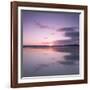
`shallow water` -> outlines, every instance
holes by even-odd
[[[28,77],[41,76],[45,76],[60,75],[64,75],[79,74],[79,46],[60,46],[58,47],[23,47],[23,54],[22,61],[21,76],[24,77]]]

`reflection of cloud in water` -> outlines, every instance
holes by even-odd
[[[73,46],[75,45],[71,46],[62,46],[58,47],[60,46],[56,47],[52,47],[52,50],[59,52],[66,52],[70,53],[79,52],[79,46]]]
[[[59,61],[56,62],[61,65],[61,64],[68,65],[73,65],[78,64],[80,63],[76,60],[78,59],[71,59],[73,60],[69,59],[71,60]]]
[[[49,64],[39,64],[35,69],[33,72],[33,73],[36,72],[37,72],[42,69],[48,67]]]
[[[79,46],[60,46],[56,47],[52,47],[42,48],[44,47],[40,48],[27,48],[30,49],[28,53],[27,51],[27,55],[26,53],[24,54],[29,56],[26,56],[25,63],[24,67],[25,71],[22,72],[24,72],[23,76],[37,76],[52,75],[65,75],[74,74],[78,74],[79,72]]]
[[[79,60],[79,55],[72,54],[68,56],[63,57],[66,59],[64,60]]]
[[[53,60],[56,60],[56,58],[54,57],[50,58]]]
[[[63,64],[61,65],[70,65],[79,64],[79,47],[77,46],[63,46],[65,47],[61,46],[63,47],[53,47],[52,50],[58,52],[65,52],[70,53],[63,56],[64,60],[61,60],[61,57],[60,60],[56,60],[58,59],[60,59],[54,56],[53,56],[49,59],[54,60],[54,62],[46,64],[39,64],[35,69],[33,72],[33,73],[36,72],[37,72],[45,68],[46,68],[51,65],[56,65],[58,62],[59,65]],[[48,53],[44,53],[44,55],[48,55]]]
[[[60,61],[57,61],[58,64],[71,65],[75,64],[79,64],[79,47],[75,46],[71,47],[73,48],[67,48],[63,50],[63,49],[62,47],[61,51],[69,52],[71,54],[69,55],[65,55],[64,57],[64,61],[58,60]]]
[[[51,65],[58,63],[60,66],[61,64],[68,65],[72,65],[79,64],[79,53],[77,52],[79,49],[78,50],[76,49],[77,45],[75,48],[75,45],[72,49],[68,47],[67,49],[67,47],[61,48],[59,46],[59,50],[58,47],[54,48],[55,51],[59,52],[63,51],[64,52],[68,52],[71,54],[67,54],[63,56],[64,60],[61,60],[61,57],[60,60],[57,61],[58,58],[56,57],[52,57],[49,59],[54,60],[54,62],[46,64],[40,64],[35,68],[34,72],[37,72],[42,69],[46,68]],[[45,54],[45,53],[44,52],[44,54]],[[48,53],[47,54],[48,56]]]
[[[75,64],[75,62],[71,61],[58,61],[58,64],[70,65]]]

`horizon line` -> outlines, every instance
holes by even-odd
[[[40,46],[47,46],[51,47],[56,46],[79,46],[79,44],[70,44],[68,45],[51,45],[53,46],[47,45],[23,45],[23,47],[37,46],[37,47]]]

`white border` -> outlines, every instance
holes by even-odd
[[[83,59],[84,53],[84,11],[82,10],[77,10],[73,9],[75,10],[67,9],[59,9],[45,8],[31,7],[18,7],[18,83],[29,83],[38,82],[53,81],[59,81],[74,80],[83,80],[84,78],[84,57]],[[21,79],[21,21],[20,23],[21,19],[21,10],[33,10],[37,11],[35,10],[44,11],[49,11],[50,12],[51,11],[58,12],[56,11],[61,12],[70,12],[81,13],[80,16],[80,32],[81,30],[80,35],[80,60],[79,64],[80,62],[79,68],[80,66],[80,75],[67,75],[53,76],[46,76],[32,77],[26,77]]]

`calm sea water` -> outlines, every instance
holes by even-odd
[[[24,47],[23,50],[23,55],[22,59],[23,57],[22,64],[22,74],[21,72],[22,77],[27,77],[42,76],[60,75],[64,75],[79,74],[79,46],[63,46],[59,47]]]

